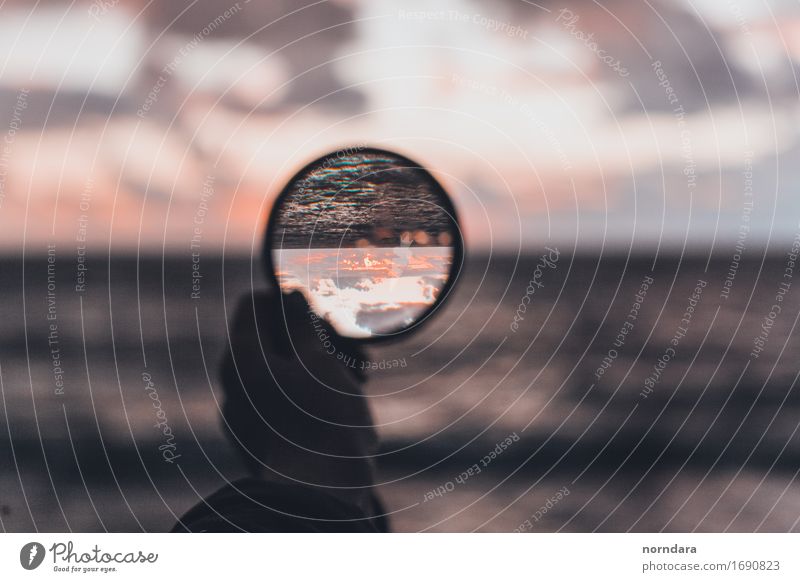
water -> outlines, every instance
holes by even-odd
[[[401,342],[370,349],[367,392],[384,444],[378,462],[380,488],[399,531],[512,531],[527,520],[540,531],[689,531],[798,531],[800,495],[795,481],[800,467],[797,337],[793,330],[799,309],[800,289],[790,289],[759,358],[750,355],[783,274],[783,257],[745,260],[738,270],[728,300],[719,296],[730,267],[725,257],[711,262],[664,257],[636,259],[561,256],[556,267],[543,271],[528,308],[519,320],[519,308],[542,254],[520,257],[473,257],[451,301],[418,333]],[[164,531],[191,505],[243,471],[219,424],[217,366],[226,344],[226,321],[243,293],[263,280],[258,258],[205,259],[199,299],[192,299],[191,257],[153,258],[88,258],[87,291],[75,293],[72,257],[58,255],[55,270],[55,322],[48,320],[47,258],[0,260],[0,381],[0,522],[5,531]],[[698,278],[708,282],[685,335],[649,397],[641,397],[644,383],[675,335]],[[645,276],[654,277],[633,328],[599,381],[595,374],[612,347]],[[143,373],[149,374],[174,438],[178,462],[165,463],[159,448],[165,441]],[[56,392],[51,323],[57,324],[58,362],[64,377],[63,395]],[[538,520],[530,518],[564,486],[571,493]],[[499,442],[515,434],[519,439],[492,457]],[[458,479],[476,464],[481,472]],[[443,495],[426,495],[444,486]]]
[[[390,153],[367,150],[339,157],[334,155],[318,162],[316,166],[293,182],[275,210],[277,216],[272,247],[280,249],[301,248],[329,248],[369,246],[401,246],[405,237],[413,237],[418,246],[447,246],[459,235],[453,209],[445,193],[429,173]]]

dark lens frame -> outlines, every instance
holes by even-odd
[[[292,176],[273,203],[269,216],[264,240],[263,257],[266,274],[270,282],[280,293],[281,289],[275,270],[272,255],[273,248],[271,243],[277,220],[282,205],[293,189],[294,184],[323,166],[328,159],[339,156],[341,152],[347,152],[347,156],[358,154],[373,154],[387,156],[397,161],[398,167],[414,169],[420,171],[430,187],[432,194],[438,197],[442,208],[451,218],[455,231],[452,244],[453,255],[448,277],[436,299],[414,322],[393,332],[352,339],[364,343],[380,343],[394,340],[417,328],[429,320],[452,291],[461,273],[465,259],[463,235],[456,210],[450,197],[441,185],[426,168],[406,157],[386,149],[353,147],[339,149],[308,163]]]

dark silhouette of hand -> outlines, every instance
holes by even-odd
[[[225,428],[253,475],[263,479],[323,488],[326,492],[366,510],[374,502],[370,488],[373,483],[372,457],[377,449],[377,437],[367,402],[361,390],[364,380],[362,372],[353,362],[365,361],[359,344],[340,336],[320,318],[313,314],[303,296],[297,292],[287,295],[266,291],[247,296],[240,301],[230,331],[230,345],[221,368],[224,393],[223,420]]]

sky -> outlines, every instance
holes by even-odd
[[[800,230],[798,62],[800,58],[800,3],[780,0],[626,0],[549,2],[444,0],[436,3],[341,0],[315,3],[200,0],[186,3],[103,0],[69,3],[52,0],[40,3],[10,1],[0,7],[0,239],[7,252],[42,252],[49,243],[99,252],[181,252],[195,243],[205,252],[258,252],[271,202],[291,175],[309,161],[338,148],[369,145],[397,151],[428,167],[453,197],[469,251],[532,251],[548,244],[583,252],[667,249],[677,251],[730,253],[737,241],[751,247],[788,244]]]
[[[287,249],[276,251],[274,259],[277,265],[276,274],[283,291],[298,290],[303,292],[314,311],[332,324],[338,333],[350,337],[364,337],[395,334],[418,321],[440,296],[447,282],[453,259],[452,247],[407,246],[407,247]]]

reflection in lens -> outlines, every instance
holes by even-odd
[[[428,172],[406,160],[387,152],[369,150],[350,154],[334,154],[310,166],[289,185],[275,208],[271,236],[272,259],[279,285],[283,291],[298,290],[304,292],[313,310],[328,320],[341,335],[360,338],[391,334],[411,326],[427,313],[447,284],[453,265],[457,228],[449,201],[441,188]]]

